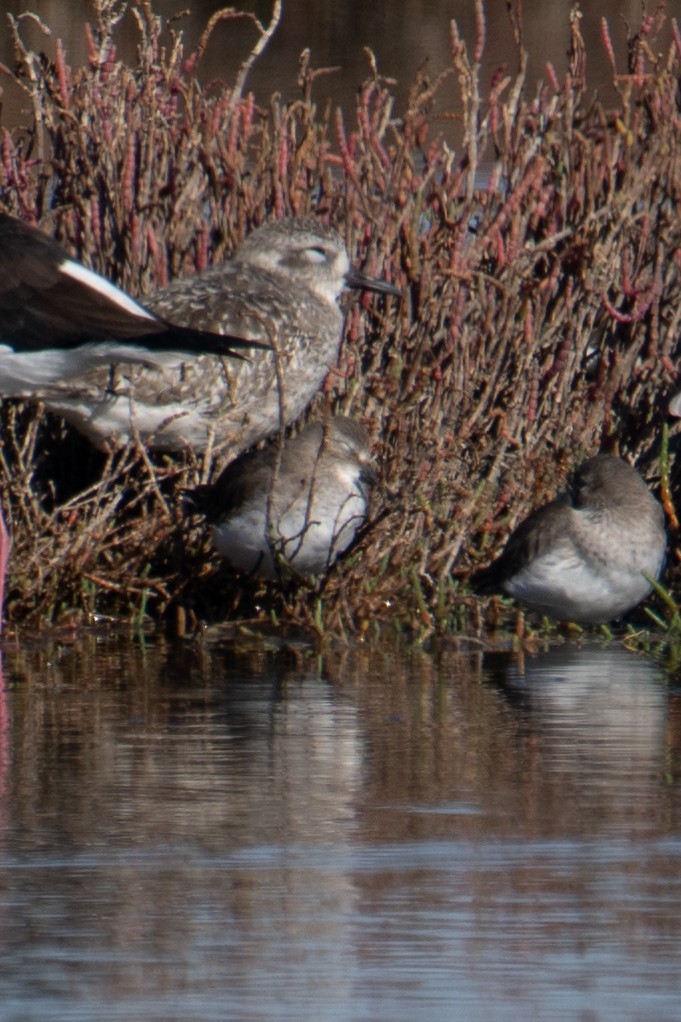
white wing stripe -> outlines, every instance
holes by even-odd
[[[64,260],[59,267],[62,272],[67,275],[106,297],[121,308],[134,315],[155,321],[157,317],[134,301],[131,297],[104,278],[80,264],[71,260]]]

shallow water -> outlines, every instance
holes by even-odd
[[[621,648],[568,648],[527,658],[399,651],[369,646],[316,658],[304,647],[138,644],[91,637],[78,644],[5,652],[0,751],[0,1000],[3,1020],[84,1019],[234,1020],[649,1019],[678,1019],[681,862],[679,787],[680,698],[654,664]]]

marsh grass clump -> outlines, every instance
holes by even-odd
[[[148,3],[132,3],[139,31],[138,64],[129,67],[115,56],[116,8],[97,0],[86,66],[70,69],[58,44],[53,62],[27,49],[15,20],[16,66],[10,73],[30,98],[32,123],[1,130],[0,197],[7,211],[38,221],[79,258],[136,295],[227,257],[251,227],[276,214],[319,214],[340,227],[353,260],[403,286],[403,301],[363,299],[350,305],[340,359],[306,417],[329,411],[356,416],[369,428],[382,470],[372,520],[356,548],[322,583],[267,585],[235,579],[213,555],[200,525],[182,510],[181,489],[210,479],[217,467],[210,456],[154,457],[139,444],[78,459],[81,477],[66,469],[70,446],[84,443],[36,409],[5,408],[0,484],[14,539],[7,612],[12,620],[54,621],[66,614],[169,615],[178,607],[203,619],[272,617],[321,630],[367,631],[379,620],[421,631],[481,628],[480,605],[465,587],[468,574],[497,553],[508,533],[531,508],[553,496],[573,464],[598,450],[619,450],[656,482],[661,429],[679,365],[681,134],[679,91],[681,32],[659,9],[632,34],[622,68],[603,25],[603,38],[620,102],[609,110],[588,96],[578,12],[572,11],[569,72],[559,82],[549,66],[545,83],[532,93],[519,42],[519,70],[490,83],[480,80],[485,11],[477,4],[479,36],[471,53],[451,23],[451,67],[414,82],[405,110],[396,110],[390,87],[372,61],[352,118],[318,102],[324,83],[303,55],[300,97],[290,104],[245,92],[245,71],[232,86],[202,87],[199,53],[185,54],[180,34],[166,33]],[[435,98],[462,126],[461,143],[453,150],[430,112]],[[671,430],[669,480],[674,500],[676,432]],[[275,24],[259,27],[261,48]]]

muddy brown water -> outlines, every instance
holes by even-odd
[[[616,646],[568,646],[519,660],[500,654],[409,651],[370,645],[316,657],[306,646],[216,641],[180,645],[88,636],[76,644],[5,650],[0,725],[0,1001],[2,1022],[57,1019],[260,1020],[624,1019],[677,1020],[681,981],[681,809],[679,789],[681,703],[674,682],[649,660]]]

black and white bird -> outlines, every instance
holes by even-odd
[[[641,602],[652,590],[650,578],[658,580],[664,566],[666,545],[663,509],[634,468],[619,458],[607,455],[599,455],[586,461],[578,468],[568,489],[551,502],[530,514],[511,535],[500,557],[488,567],[474,574],[470,582],[479,593],[506,593],[533,609],[557,619],[594,624],[618,619]]]
[[[253,342],[233,335],[204,332],[198,327],[174,324],[139,303],[105,279],[67,256],[59,244],[41,231],[0,212],[0,397],[40,398],[65,388],[76,393],[89,373],[109,375],[111,364],[134,364],[163,371],[172,367],[178,370],[184,361],[209,352],[212,357],[240,356],[241,350],[254,348]],[[1,622],[9,539],[4,520],[0,519],[0,618]],[[97,397],[105,402],[105,385]]]
[[[134,431],[148,446],[161,450],[204,449],[209,443],[226,456],[234,456],[301,416],[336,362],[344,319],[337,300],[344,287],[367,288],[395,295],[401,294],[395,286],[352,269],[344,246],[337,232],[313,219],[290,218],[266,224],[249,235],[231,260],[190,277],[180,278],[144,299],[144,311],[152,324],[180,324],[185,332],[240,338],[263,346],[241,361],[217,357],[214,351],[171,361],[148,358],[144,362],[120,364],[113,379],[106,365],[42,386],[36,380],[35,390],[49,409],[62,415],[100,447],[116,438],[124,443]]]
[[[190,277],[181,278],[140,302],[66,255],[56,241],[13,217],[0,213],[0,397],[37,398],[102,448],[138,436],[150,447],[163,450],[204,449],[208,444],[232,457],[291,422],[305,410],[336,361],[344,320],[337,301],[344,286],[370,289],[394,295],[402,293],[395,286],[352,269],[342,241],[335,231],[312,219],[289,218],[262,226],[247,238],[231,261]],[[3,580],[8,543],[0,534],[0,570]]]
[[[370,491],[375,479],[367,433],[360,424],[348,417],[338,416],[325,421],[309,424],[299,434],[280,445],[276,438],[262,449],[242,455],[228,466],[213,485],[197,487],[187,493],[188,502],[206,517],[210,525],[215,548],[235,569],[272,581],[288,568],[301,576],[323,574],[352,543],[366,519]]]
[[[50,388],[68,386],[70,381],[78,381],[90,370],[124,362],[161,368],[180,365],[184,359],[202,354],[241,357],[240,352],[254,347],[253,342],[225,331],[209,331],[178,321],[168,320],[138,302],[104,278],[68,256],[59,244],[40,230],[0,212],[0,396],[26,398],[50,393]]]

